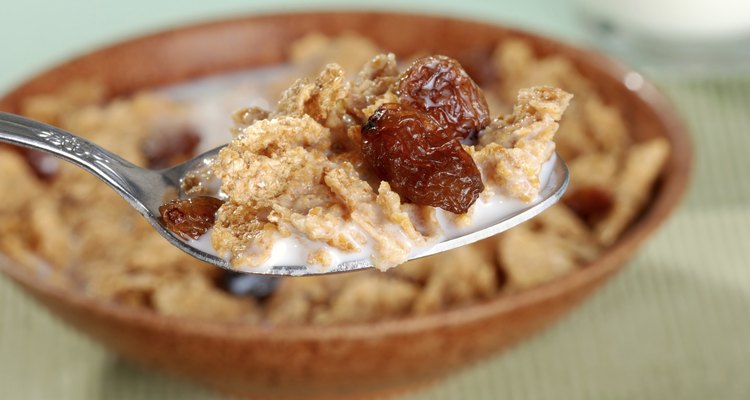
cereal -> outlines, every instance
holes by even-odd
[[[214,173],[222,182],[222,191],[228,195],[233,202],[251,205],[258,208],[269,208],[276,204],[291,207],[307,194],[314,193],[321,198],[310,204],[300,204],[294,209],[325,205],[331,202],[331,198],[325,198],[326,192],[317,184],[321,180],[324,170],[333,166],[323,153],[331,144],[330,131],[307,116],[298,118],[284,117],[260,121],[247,129],[230,145],[221,150],[213,169]]]
[[[409,283],[383,276],[373,276],[368,279],[357,279],[344,286],[339,294],[334,298],[328,311],[314,317],[314,322],[320,324],[328,324],[338,322],[362,322],[374,320],[383,315],[406,315],[410,310],[411,306],[419,292],[418,288]]]
[[[236,137],[246,128],[258,121],[263,120],[268,118],[270,114],[268,111],[258,107],[248,107],[246,108],[242,108],[234,112],[232,115],[233,126],[231,130],[232,136]]]
[[[3,174],[0,180],[0,213],[5,214],[21,213],[24,208],[44,193],[44,187],[34,176],[30,168],[18,153],[6,147],[0,147],[0,170]],[[0,222],[4,219],[0,217]]]
[[[409,214],[392,204],[400,202],[441,208],[454,214],[466,214],[485,188],[476,160],[482,164],[485,179],[500,187],[504,194],[529,202],[538,196],[540,167],[550,158],[555,147],[552,138],[571,96],[558,88],[538,87],[521,90],[513,113],[489,124],[488,108],[482,92],[455,60],[444,56],[422,57],[401,74],[397,74],[395,56],[382,53],[367,63],[354,81],[346,81],[344,70],[335,64],[329,64],[312,80],[300,78],[286,90],[272,113],[245,108],[234,114],[235,138],[221,151],[211,169],[228,201],[218,212],[218,223],[211,236],[213,247],[235,267],[258,268],[272,257],[274,244],[284,237],[325,243],[333,249],[354,254],[372,245],[373,266],[384,271],[406,261],[414,246],[424,246],[433,235],[423,236],[416,228]],[[334,258],[317,250],[306,258],[316,265],[332,266]],[[280,235],[257,235],[265,224],[271,224]],[[192,192],[200,191],[196,176],[190,175],[186,188]],[[479,132],[478,148],[463,146],[460,140],[473,141]],[[471,218],[452,218],[461,227]],[[373,189],[380,184],[378,178],[389,185],[380,187],[377,197]]]
[[[619,167],[619,159],[613,156],[609,153],[597,151],[582,155],[570,160],[566,160],[570,171],[571,176],[577,177],[571,180],[569,185],[568,194],[576,191],[580,187],[596,187],[611,190],[616,180],[616,174]]]
[[[224,288],[222,271],[193,259],[166,242],[121,198],[85,172],[64,163],[48,180],[38,180],[17,151],[0,148],[0,254],[51,282],[102,300],[178,317],[208,319],[254,324],[288,325],[361,323],[435,312],[482,301],[547,282],[581,268],[617,240],[642,210],[670,150],[663,138],[633,143],[623,113],[608,103],[570,61],[556,55],[539,58],[524,41],[510,40],[499,43],[492,55],[493,81],[484,91],[493,114],[509,112],[521,89],[546,85],[558,87],[575,95],[555,135],[556,148],[571,168],[571,186],[564,200],[534,219],[499,236],[454,251],[409,262],[385,273],[371,270],[328,276],[280,279],[276,290],[261,301],[252,295],[232,295]],[[281,206],[268,208],[267,197],[247,196],[253,207],[227,202],[217,217],[217,226],[243,226],[239,229],[215,229],[216,240],[228,243],[227,250],[263,259],[271,242],[297,229],[336,247],[361,246],[364,239],[339,219],[354,215],[378,235],[391,264],[404,252],[390,234],[376,229],[373,220],[385,219],[409,241],[427,240],[440,234],[434,208],[402,203],[389,184],[356,173],[364,169],[358,149],[359,127],[381,104],[399,102],[393,87],[399,76],[394,55],[385,54],[368,40],[349,35],[343,38],[309,37],[292,49],[292,59],[310,79],[297,84],[283,99],[285,114],[254,108],[244,109],[234,115],[235,135],[256,135],[242,144],[243,149],[274,147],[264,158],[243,156],[243,162],[258,162],[253,174],[273,173],[274,178],[299,174],[282,168],[269,172],[270,160],[307,160],[301,179],[324,181],[302,192],[269,179],[262,195],[281,200]],[[144,167],[151,162],[144,150],[161,135],[189,131],[188,107],[149,92],[103,104],[105,90],[93,83],[77,83],[59,92],[28,99],[22,113],[77,133]],[[548,129],[554,125],[561,96],[550,102],[528,91],[515,118]],[[495,121],[484,135],[497,135],[504,148],[524,135],[523,125]],[[591,188],[610,194],[612,205],[603,212],[589,194],[584,198],[592,203],[571,209],[567,204]],[[325,160],[293,152],[299,145],[325,153],[332,148],[335,154]],[[551,152],[549,141],[540,141],[529,154]],[[202,175],[193,180],[194,195],[205,194]],[[288,136],[260,134],[260,127],[273,127]],[[475,155],[489,146],[481,144],[464,148]],[[250,218],[262,205],[269,219]],[[326,263],[326,253],[313,253],[311,261]],[[524,191],[532,184],[525,174],[518,173]],[[332,60],[343,67],[323,68],[323,74],[314,75]],[[352,73],[364,67],[347,85],[345,72]],[[336,87],[324,92],[318,83]],[[598,210],[595,218],[585,214]],[[237,193],[250,187],[235,187]]]
[[[572,96],[559,89],[548,87],[534,87],[534,88],[520,90],[517,102],[511,115],[494,120],[485,130],[480,133],[479,142],[473,155],[487,180],[495,182],[503,192],[525,201],[532,201],[540,190],[539,175],[542,165],[554,153],[555,145],[552,139],[558,127],[558,123]]]
[[[83,108],[100,104],[104,99],[106,95],[104,86],[98,84],[94,82],[82,81],[73,82],[64,87],[59,93],[48,95],[39,95],[25,100],[22,106],[25,115],[31,118],[51,124],[56,125],[60,125],[65,116],[79,111]]]
[[[29,228],[38,241],[36,249],[37,253],[46,260],[53,266],[59,270],[63,270],[69,267],[72,261],[73,256],[71,251],[73,236],[69,226],[67,226],[63,218],[63,211],[55,201],[43,198],[34,202],[34,206],[30,208]]]
[[[564,206],[555,205],[527,224],[520,225],[499,236],[498,257],[508,276],[508,285],[512,288],[528,288],[562,276],[572,271],[578,266],[594,259],[600,250],[590,231],[577,216]]]
[[[428,265],[432,269],[429,273],[423,288],[414,303],[413,310],[416,314],[424,314],[443,310],[453,306],[465,305],[476,301],[492,297],[498,290],[497,268],[493,261],[486,259],[480,251],[470,247],[462,247],[443,255],[434,256]]]
[[[575,95],[578,100],[572,103],[560,125],[560,130],[555,139],[557,150],[565,160],[573,160],[578,156],[597,151],[606,151],[615,156],[619,156],[618,152],[624,150],[630,142],[624,120],[618,109],[605,103],[600,96],[593,84],[580,74],[570,60],[558,55],[554,55],[543,58],[535,58],[532,49],[522,40],[513,39],[502,42],[496,48],[492,60],[498,76],[502,77],[498,92],[504,102],[509,104],[521,88],[544,85],[560,88]]]
[[[396,95],[392,90],[400,75],[395,56],[391,53],[377,55],[366,63],[351,85],[350,94],[347,100],[347,112],[358,119],[359,124],[365,122],[376,108],[385,103],[393,103],[398,101]]]
[[[663,166],[669,153],[669,145],[666,139],[658,138],[635,144],[629,149],[617,183],[614,188],[615,201],[612,211],[595,226],[596,235],[601,243],[607,245],[612,244],[627,226],[629,222],[633,220],[648,199],[649,189],[657,177]]]
[[[380,223],[398,218],[384,215],[384,209],[377,207],[376,195],[367,182],[361,180],[356,170],[349,163],[344,163],[342,167],[332,170],[325,178],[325,182],[337,196],[343,200],[349,211],[352,219],[367,234],[374,240],[373,265],[381,269],[385,270],[405,262],[411,249],[405,236],[399,226],[390,222]],[[382,186],[382,190],[388,190]]]
[[[308,74],[315,73],[327,64],[334,63],[342,66],[345,71],[355,72],[381,51],[369,40],[354,34],[343,34],[336,37],[327,37],[321,34],[314,33],[301,38],[292,45],[290,51],[290,62],[301,66]]]
[[[186,273],[186,278],[158,286],[153,296],[153,305],[156,311],[164,315],[184,317],[253,323],[258,322],[259,314],[255,309],[256,305],[251,298],[245,298],[238,301],[238,298],[217,290],[198,273]]]

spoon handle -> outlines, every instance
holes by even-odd
[[[142,213],[148,209],[137,198],[142,179],[156,175],[151,171],[143,169],[100,147],[82,138],[56,127],[10,113],[0,112],[0,141],[48,153],[78,166],[94,175],[109,185]]]

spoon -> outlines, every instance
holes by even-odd
[[[141,168],[102,148],[71,133],[44,123],[8,113],[0,112],[0,141],[45,152],[83,168],[109,185],[143,216],[161,235],[178,248],[196,258],[222,268],[237,272],[227,260],[191,245],[174,234],[164,226],[160,219],[159,206],[176,197],[182,197],[181,180],[188,172],[195,170],[217,155],[221,147],[216,148],[174,167],[158,171]],[[499,216],[492,224],[481,229],[442,241],[411,256],[412,259],[439,253],[472,243],[507,230],[535,216],[559,200],[567,187],[569,179],[569,171],[560,157],[555,157],[555,163],[547,183],[541,190],[537,201],[514,213]],[[344,262],[323,271],[303,265],[278,265],[261,272],[242,270],[238,272],[259,273],[270,275],[307,275],[351,271],[372,267],[369,258],[357,260]]]

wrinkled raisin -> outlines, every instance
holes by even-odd
[[[175,199],[159,207],[161,218],[167,229],[186,240],[191,239],[197,239],[204,234],[214,225],[216,212],[223,203],[220,199],[207,196],[202,196],[189,199]]]
[[[575,213],[582,219],[587,222],[592,223],[608,214],[614,205],[614,200],[612,194],[605,189],[593,186],[586,186],[578,189],[571,193],[565,198],[564,203]]]
[[[440,132],[450,138],[464,139],[474,137],[478,131],[487,126],[490,121],[488,105],[482,91],[468,75],[457,61],[445,56],[431,56],[418,59],[403,73],[398,83],[398,94],[400,102],[413,108],[427,112],[445,129]]]
[[[369,119],[362,129],[362,150],[365,157],[381,179],[389,182],[393,190],[405,200],[415,204],[439,207],[451,212],[459,214],[466,213],[484,188],[479,170],[471,157],[456,139],[446,141],[444,135],[440,135],[440,125],[430,114],[399,104],[383,104]]]
[[[195,132],[189,129],[185,129],[176,132],[150,136],[145,139],[141,144],[141,150],[147,162],[147,166],[152,169],[163,169],[180,163],[186,161],[194,156],[194,152],[196,147],[200,141],[200,136]]]

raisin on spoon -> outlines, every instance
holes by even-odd
[[[397,91],[400,103],[385,104],[378,108],[361,130],[363,154],[380,178],[390,183],[391,187],[405,200],[417,204],[438,207],[457,214],[465,214],[484,189],[480,173],[473,159],[463,148],[459,140],[471,139],[490,122],[488,105],[482,91],[471,79],[456,60],[443,56],[431,56],[418,59],[399,78]]]
[[[416,60],[401,76],[397,90],[400,103],[425,112],[431,115],[444,129],[441,133],[446,135],[446,139],[464,139],[474,137],[482,129],[490,123],[489,109],[482,90],[477,86],[456,60],[445,56],[427,56]]]
[[[459,141],[454,139],[446,141],[439,124],[431,115],[400,104],[391,103],[380,106],[362,129],[362,152],[381,180],[389,182],[393,190],[405,200],[417,204],[438,207],[457,214],[465,214],[484,189],[479,170],[471,157],[463,148]]]
[[[188,199],[175,199],[159,207],[161,218],[167,229],[186,240],[191,239],[197,239],[204,234],[214,225],[216,212],[223,203],[223,201],[219,199],[207,196],[201,196]]]

